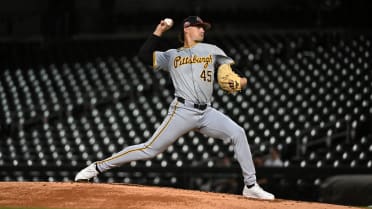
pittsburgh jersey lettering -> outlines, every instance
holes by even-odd
[[[212,63],[213,60],[212,55],[201,57],[200,57],[196,55],[191,56],[193,57],[188,57],[176,56],[174,59],[174,68],[177,68],[182,65],[187,64],[204,63],[203,67],[204,67],[205,70],[211,62]]]

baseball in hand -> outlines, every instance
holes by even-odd
[[[169,27],[173,26],[173,20],[170,18],[165,18],[164,21]]]

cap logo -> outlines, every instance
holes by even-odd
[[[186,28],[190,26],[200,26],[204,28],[205,30],[209,30],[211,26],[209,23],[205,22],[198,16],[190,16],[185,19],[184,20],[183,24],[183,28]]]

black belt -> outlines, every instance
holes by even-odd
[[[197,104],[193,103],[193,107],[200,110],[204,110],[206,109],[208,105],[206,104]],[[184,104],[185,104],[185,99],[181,97],[176,97],[178,101]]]

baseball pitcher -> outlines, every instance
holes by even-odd
[[[101,173],[132,161],[150,159],[162,152],[178,138],[191,130],[196,130],[211,137],[226,140],[233,144],[235,153],[242,170],[245,185],[242,193],[244,197],[270,200],[274,200],[274,195],[263,190],[256,182],[256,174],[250,149],[244,129],[224,114],[211,107],[211,103],[214,78],[217,73],[217,81],[221,88],[230,93],[238,92],[247,85],[247,79],[236,74],[232,69],[233,60],[224,53],[219,47],[203,42],[206,30],[210,29],[211,25],[197,16],[190,16],[183,20],[183,31],[182,36],[183,46],[177,49],[172,49],[165,51],[157,51],[163,34],[173,26],[171,19],[161,20],[153,33],[145,42],[141,48],[138,55],[143,62],[152,66],[154,70],[163,70],[169,72],[175,89],[173,101],[170,105],[168,114],[160,126],[151,137],[144,143],[127,147],[121,151],[106,159],[95,162],[79,172],[75,177],[75,181],[88,181]]]

